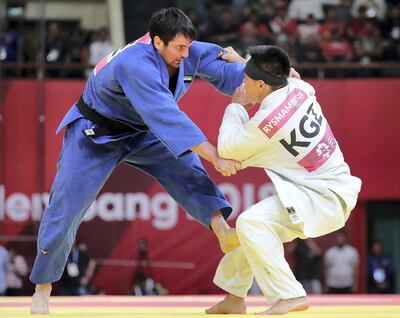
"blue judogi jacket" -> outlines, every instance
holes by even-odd
[[[202,132],[179,108],[177,103],[189,87],[195,75],[205,79],[223,93],[230,94],[242,83],[244,64],[231,63],[218,59],[221,48],[213,44],[193,42],[189,50],[189,57],[181,62],[174,94],[169,90],[169,75],[165,64],[147,36],[105,57],[95,68],[88,80],[82,96],[85,104],[107,118],[123,122],[133,130],[110,136],[85,137],[81,130],[96,128],[96,124],[88,119],[83,119],[75,103],[61,122],[57,132],[68,124],[76,121],[68,130],[64,139],[63,150],[58,163],[58,170],[52,187],[49,205],[44,213],[39,230],[38,241],[38,253],[30,278],[33,283],[40,284],[57,281],[61,276],[77,231],[87,209],[115,167],[123,161],[153,176],[176,201],[183,208],[195,219],[209,229],[214,211],[221,211],[226,219],[233,210],[221,192],[208,176],[198,156],[193,154],[183,155],[193,147],[206,140]]]
[[[208,43],[194,41],[189,48],[189,56],[180,64],[176,87],[173,95],[169,89],[169,75],[164,61],[151,42],[148,34],[140,39],[105,57],[95,68],[88,80],[83,95],[85,103],[107,118],[120,121],[132,127],[132,132],[111,136],[91,137],[95,143],[104,143],[129,137],[144,131],[151,131],[177,158],[189,150],[207,139],[202,132],[180,109],[177,103],[184,95],[190,86],[195,76],[205,79],[221,92],[230,95],[244,81],[243,64],[227,62],[219,58],[222,50],[219,46]],[[64,127],[75,120],[82,117],[75,104],[66,115],[57,129],[57,133]],[[89,120],[87,128],[96,127]]]

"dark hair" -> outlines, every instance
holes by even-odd
[[[174,7],[162,9],[154,13],[150,20],[149,25],[149,30],[150,36],[153,42],[155,36],[159,36],[166,46],[176,35],[180,34],[184,36],[193,40],[196,35],[196,30],[193,24],[189,18],[180,10]]]
[[[249,53],[252,59],[256,65],[264,71],[278,77],[288,77],[290,72],[290,62],[287,52],[277,46],[261,45],[260,46],[250,47],[249,49]]]

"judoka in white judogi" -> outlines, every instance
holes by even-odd
[[[218,150],[221,157],[241,161],[243,167],[256,167],[263,168],[275,186],[277,194],[259,202],[242,213],[237,220],[237,233],[241,243],[241,247],[225,255],[219,265],[214,280],[218,286],[235,296],[244,298],[255,277],[263,293],[271,304],[281,299],[288,299],[305,296],[305,291],[302,286],[295,278],[284,257],[283,242],[288,242],[296,238],[317,237],[334,231],[343,227],[356,203],[361,184],[360,179],[352,176],[336,140],[316,98],[314,88],[304,81],[292,78],[288,80],[287,85],[271,93],[263,100],[257,113],[250,119],[244,106],[232,102],[226,109],[220,129],[218,141]]]

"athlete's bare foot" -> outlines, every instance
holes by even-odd
[[[206,315],[207,314],[246,314],[246,306],[243,298],[238,297],[231,294],[228,294],[223,300],[211,307],[205,310]]]
[[[31,306],[31,314],[49,314],[49,310],[48,306],[49,304],[49,300],[52,288],[51,284],[38,284],[40,285],[36,285],[35,292],[32,297]]]
[[[221,249],[223,253],[228,253],[240,246],[240,243],[236,233],[236,229],[230,227],[226,222],[221,213],[222,212],[217,212],[212,218],[211,223],[211,227],[214,232],[218,238]]]
[[[261,315],[280,315],[285,314],[289,312],[296,311],[303,311],[308,309],[309,307],[307,297],[303,296],[305,297],[300,297],[288,299],[282,299],[278,301],[274,304],[268,309],[262,312],[256,314]]]

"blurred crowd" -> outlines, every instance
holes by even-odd
[[[241,54],[246,55],[247,47],[260,44],[272,44],[280,46],[289,52],[293,63],[343,62],[352,61],[366,64],[376,61],[400,61],[400,4],[395,0],[215,0],[203,0],[199,1],[185,0],[177,0],[175,4],[188,14],[198,30],[198,40],[213,42],[225,47],[232,46]],[[76,26],[62,25],[62,22],[53,21],[47,23],[45,42],[45,62],[50,63],[65,63],[70,62],[96,64],[100,58],[115,49],[111,44],[107,28],[96,30],[84,30]],[[33,26],[21,28],[19,21],[5,21],[0,27],[3,31],[0,41],[0,60],[10,62],[35,62],[39,60],[39,29]],[[48,70],[47,76],[78,78],[86,76],[88,71],[79,68],[66,70]],[[32,76],[35,69],[22,71],[8,70],[5,75],[14,76]],[[135,39],[127,39],[128,42]]]
[[[94,277],[98,268],[97,261],[90,252],[87,243],[81,240],[77,240],[73,244],[60,280],[54,286],[53,294],[58,295],[77,296],[105,294],[105,291],[97,286],[94,281]],[[17,296],[30,295],[33,285],[29,280],[29,275],[33,260],[29,260],[18,248],[22,246],[15,242],[10,242],[5,245],[0,245],[0,296]],[[138,296],[157,295],[163,295],[168,294],[168,290],[155,279],[155,274],[148,253],[147,240],[140,240],[136,259],[132,260],[135,264],[135,270],[131,278],[127,278],[131,284],[131,288],[125,292],[126,294]]]
[[[323,293],[336,294],[347,294],[360,292],[359,282],[364,280],[366,292],[376,294],[387,294],[396,292],[396,267],[392,258],[385,253],[382,241],[376,239],[371,242],[369,251],[364,260],[365,270],[361,271],[361,256],[358,250],[349,243],[345,232],[339,230],[335,235],[333,245],[324,251],[319,245],[317,240],[310,239],[304,240],[298,239],[290,243],[286,250],[291,266],[296,277],[302,284],[308,294],[319,294]],[[77,296],[95,294],[105,294],[104,290],[95,286],[94,279],[97,268],[96,261],[89,251],[85,242],[77,241],[73,246],[69,256],[60,282],[55,285],[54,293],[58,295],[72,295]],[[30,265],[22,254],[18,252],[17,245],[10,243],[5,247],[0,244],[0,296],[14,296],[27,295],[27,286],[33,286],[28,280]],[[149,257],[148,246],[146,240],[140,240],[135,260],[135,268],[131,281],[131,289],[125,293],[137,296],[158,295],[168,294],[168,290],[156,279],[156,272]],[[255,282],[249,292],[251,294],[262,294]],[[365,277],[359,277],[361,272],[365,272]]]
[[[62,23],[53,21],[48,23],[46,30],[46,34],[44,46],[44,58],[45,62],[50,64],[71,63],[86,63],[94,65],[104,56],[114,50],[110,40],[108,30],[106,27],[95,30],[84,30],[76,26],[73,27],[63,26]],[[0,43],[0,60],[7,62],[37,62],[41,59],[40,52],[40,33],[38,27],[21,28],[16,21],[8,21],[3,29],[3,36]],[[82,78],[87,75],[87,70],[80,68],[72,69],[52,68],[47,70],[47,77]],[[21,76],[26,77],[35,76],[36,72],[35,68],[22,70],[8,69],[4,71],[4,76]]]
[[[289,52],[293,62],[332,62],[355,61],[363,63],[368,63],[374,61],[400,61],[400,5],[398,1],[374,0],[234,0],[227,1],[215,1],[206,9],[205,1],[201,1],[192,7],[187,3],[186,11],[197,27],[200,40],[215,42],[223,46],[231,45],[244,56],[249,46],[261,44],[271,44],[280,46]]]

